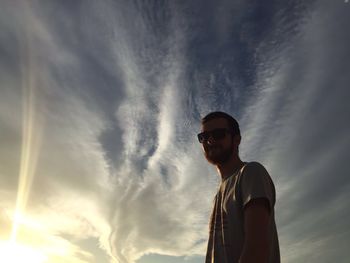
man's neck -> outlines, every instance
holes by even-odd
[[[240,159],[239,156],[235,156],[227,162],[226,163],[217,165],[216,167],[220,175],[222,180],[223,180],[230,176],[241,168],[244,164]]]

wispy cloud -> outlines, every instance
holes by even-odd
[[[70,241],[60,236],[62,234],[83,238],[94,236],[107,239],[109,228],[107,220],[108,209],[102,200],[108,190],[108,166],[98,139],[107,124],[100,114],[92,111],[71,85],[77,84],[62,80],[58,81],[55,69],[79,66],[79,62],[59,45],[59,41],[43,21],[40,12],[36,13],[30,6],[23,5],[20,13],[14,15],[19,25],[8,25],[7,32],[13,30],[18,49],[10,52],[17,52],[20,60],[19,67],[9,72],[8,81],[2,89],[1,104],[4,108],[2,122],[2,137],[16,148],[1,148],[2,163],[1,176],[5,183],[1,190],[9,199],[2,199],[1,207],[8,219],[12,219],[15,200],[18,208],[16,221],[7,222],[7,228],[2,234],[2,238],[6,238],[10,225],[18,225],[16,240],[34,246],[48,254],[51,263],[65,259],[66,262],[90,262],[93,257],[90,253],[84,251]],[[18,177],[19,167],[21,167],[19,191],[24,191],[15,198],[17,180],[11,179]],[[21,157],[21,166],[17,156],[21,156],[20,142],[30,145],[21,149],[29,152]],[[8,152],[11,157],[6,165]],[[28,101],[28,106],[22,104],[22,101]]]
[[[190,4],[158,3],[153,5],[134,2],[106,1],[102,3],[68,4],[54,2],[6,5],[0,16],[0,66],[1,86],[0,109],[0,161],[1,197],[0,206],[1,240],[10,235],[16,200],[25,116],[30,113],[24,106],[23,100],[28,98],[28,87],[32,85],[33,134],[41,130],[38,142],[31,140],[38,155],[31,154],[32,181],[28,188],[28,198],[21,209],[23,213],[18,219],[18,240],[44,251],[52,262],[102,262],[90,249],[93,239],[116,262],[135,262],[141,257],[151,253],[176,256],[204,255],[210,204],[218,182],[214,169],[207,164],[195,139],[200,116],[217,109],[234,113],[241,123],[243,138],[240,152],[245,160],[259,160],[267,166],[276,184],[277,194],[276,216],[283,262],[311,261],[324,262],[331,258],[344,259],[349,236],[347,232],[349,219],[346,203],[349,181],[346,176],[346,158],[349,147],[347,117],[350,113],[347,104],[347,74],[350,36],[346,27],[349,22],[344,3],[316,2],[312,5],[272,6],[279,12],[272,12],[259,5],[247,6],[242,2],[235,4],[223,0],[220,8],[208,4]]]
[[[332,4],[320,1],[305,13],[305,17],[295,29],[296,34],[283,44],[272,50],[271,59],[263,62],[258,72],[259,95],[252,99],[243,119],[243,130],[247,130],[242,148],[245,156],[255,159],[265,160],[276,182],[278,195],[277,212],[282,254],[286,262],[310,261],[328,262],[332,258],[345,263],[345,250],[337,246],[350,236],[339,229],[347,229],[347,220],[342,220],[338,217],[349,217],[345,202],[340,201],[347,191],[349,182],[345,175],[345,165],[349,142],[347,134],[349,130],[347,123],[342,121],[342,117],[349,113],[344,97],[348,94],[346,81],[342,73],[348,65],[349,49],[346,44],[350,39],[349,34],[345,33],[346,21],[342,3]],[[328,227],[332,222],[337,222],[338,228]],[[338,250],[339,255],[335,256],[334,250]]]

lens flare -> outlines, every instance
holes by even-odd
[[[38,88],[37,73],[38,65],[34,51],[31,47],[31,40],[29,35],[27,32],[25,40],[22,44],[21,52],[22,94],[23,105],[22,110],[22,141],[21,158],[19,174],[19,180],[15,210],[13,218],[13,223],[10,241],[15,242],[18,230],[19,224],[18,220],[21,214],[23,214],[27,203],[35,172],[37,165],[38,156],[41,140],[43,119],[38,110]]]

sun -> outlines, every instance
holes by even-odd
[[[43,263],[47,262],[47,256],[38,250],[36,250],[33,248],[13,242],[9,241],[1,241],[0,239],[0,261],[4,263],[24,263],[22,262],[31,263]]]

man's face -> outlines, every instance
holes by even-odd
[[[232,156],[232,154],[238,154],[237,151],[238,145],[237,140],[233,140],[231,132],[226,132],[222,138],[218,139],[214,139],[215,136],[210,136],[205,140],[203,141],[202,146],[206,159],[211,163],[215,165],[222,164],[226,163]],[[201,132],[210,132],[216,129],[224,129],[229,130],[228,124],[226,119],[222,118],[218,118],[209,121],[203,124],[202,127]]]

